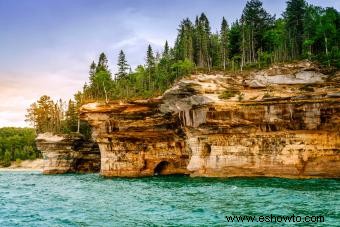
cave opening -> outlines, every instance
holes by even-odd
[[[160,162],[155,168],[154,171],[154,175],[165,175],[170,164],[170,163],[166,161],[164,161]]]

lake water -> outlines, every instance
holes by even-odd
[[[294,180],[271,178],[243,178],[221,179],[193,178],[182,176],[176,176],[129,179],[105,179],[96,174],[44,175],[37,172],[0,172],[0,226],[143,226],[240,226],[241,223],[227,223],[226,215],[279,215],[324,216],[325,223],[311,223],[310,226],[340,226],[340,181],[329,179]],[[268,223],[264,226],[281,226],[283,223]],[[264,223],[250,224],[242,224],[249,226],[260,226]],[[299,226],[308,226],[306,222]]]

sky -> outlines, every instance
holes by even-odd
[[[194,20],[195,16],[203,12],[208,16],[213,32],[218,30],[223,16],[228,20],[229,24],[239,18],[247,0],[0,0],[0,127],[8,126],[25,127],[29,125],[25,121],[26,109],[42,95],[48,95],[55,100],[59,99],[68,100],[80,89],[88,79],[89,66],[92,61],[96,61],[100,53],[104,52],[108,57],[111,71],[115,72],[118,53],[121,49],[125,52],[128,62],[133,67],[144,63],[147,45],[151,44],[154,50],[161,50],[166,39],[172,45],[175,39],[180,21],[187,17]],[[264,8],[270,13],[280,17],[285,8],[285,0],[263,0]],[[340,10],[340,0],[308,0],[309,3],[325,7],[329,6]]]

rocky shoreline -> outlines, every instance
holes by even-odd
[[[293,64],[274,66],[266,70],[230,75],[217,74],[213,75],[197,74],[180,80],[159,98],[129,102],[92,103],[82,106],[80,111],[82,120],[88,121],[92,128],[92,137],[99,147],[100,155],[100,174],[109,177],[135,177],[174,174],[189,174],[193,176],[213,177],[260,176],[294,178],[340,178],[340,97],[339,72],[328,74],[316,65],[306,61]],[[37,140],[37,144],[46,159],[44,173],[61,173],[71,171],[77,171],[74,166],[65,170],[65,163],[75,163],[81,153],[75,151],[72,144],[65,143],[61,149],[54,149],[62,143],[45,140]]]

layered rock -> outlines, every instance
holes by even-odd
[[[82,108],[82,117],[87,120],[92,127],[93,135],[100,148],[101,156],[101,174],[105,176],[122,176],[126,177],[149,176],[156,174],[183,174],[187,173],[187,167],[189,159],[189,152],[185,146],[185,139],[178,123],[177,118],[171,115],[164,115],[158,109],[159,100],[153,100],[149,102],[131,103],[113,103],[109,105],[95,105],[91,104]]]
[[[339,133],[340,107],[339,102],[305,103],[301,101],[296,103],[284,102],[279,104],[265,103],[252,103],[230,109],[223,106],[216,106],[207,113],[206,123],[197,128],[187,128],[188,143],[191,149],[192,153],[188,168],[194,176],[268,176],[291,177],[340,177],[340,171],[340,137]]]
[[[45,133],[43,134],[39,134],[36,140],[37,147],[42,153],[44,159],[43,174],[57,174],[75,172],[87,173],[90,172],[99,172],[100,168],[100,154],[98,146],[93,142],[87,140],[80,134],[56,135],[49,133]]]
[[[94,139],[98,142],[101,154],[101,174],[105,176],[149,176],[155,174],[189,173],[193,176],[213,176],[221,177],[244,176],[269,176],[301,178],[306,177],[340,177],[340,108],[339,85],[336,81],[339,73],[329,76],[316,66],[308,62],[304,62],[297,64],[276,66],[267,70],[246,74],[224,75],[193,75],[183,79],[157,99],[124,103],[120,102],[105,104],[93,103],[85,105],[81,108],[81,118],[88,121],[92,127]]]

